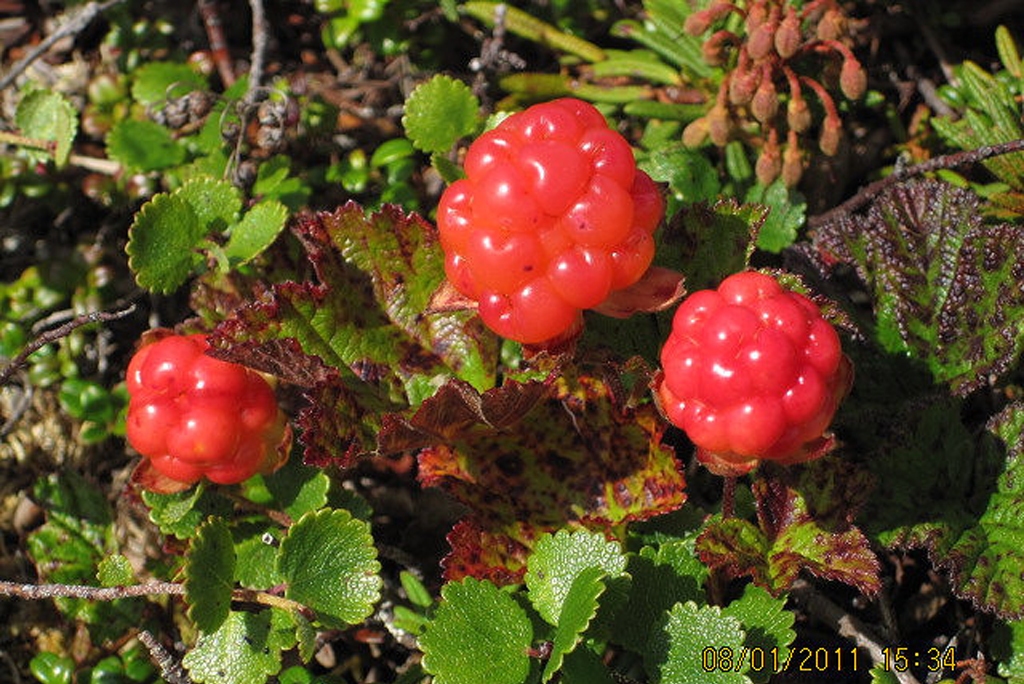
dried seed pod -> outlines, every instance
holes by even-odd
[[[788,7],[786,15],[779,25],[774,37],[774,44],[776,52],[784,59],[788,59],[794,55],[799,49],[802,43],[802,38],[800,21],[793,7]]]
[[[699,117],[687,125],[684,129],[682,135],[682,141],[685,146],[689,148],[696,148],[704,144],[709,135],[709,126],[706,117]]]
[[[730,137],[732,126],[727,108],[722,104],[715,104],[708,112],[706,116],[709,137],[716,146],[723,147],[726,145]]]
[[[826,41],[837,40],[841,39],[847,33],[846,20],[841,10],[837,8],[833,8],[828,10],[824,13],[819,21],[816,32],[818,40]]]
[[[787,144],[783,151],[782,158],[781,176],[786,187],[795,187],[799,182],[802,176],[803,170],[803,155],[799,145],[799,141],[796,132],[791,129],[787,136]]]
[[[777,138],[776,130],[772,129],[755,163],[755,174],[759,182],[764,185],[769,185],[779,176],[782,170],[782,160]]]
[[[842,136],[842,121],[837,117],[827,116],[824,121],[819,140],[819,147],[822,152],[829,156],[833,156],[837,153]]]
[[[778,94],[771,78],[771,70],[765,69],[760,83],[750,103],[751,112],[759,122],[764,123],[771,121],[777,114],[779,105]]]
[[[851,57],[847,57],[843,62],[839,80],[841,90],[845,97],[851,100],[856,100],[861,98],[867,90],[867,75],[859,61]]]
[[[787,105],[787,125],[790,130],[800,134],[805,131],[810,127],[812,120],[811,113],[806,101],[800,93],[794,93],[789,101]]]

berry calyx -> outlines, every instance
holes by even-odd
[[[581,311],[599,306],[612,292],[632,286],[644,275],[653,258],[654,244],[651,236],[663,216],[664,202],[658,188],[646,173],[637,169],[631,148],[623,137],[609,127],[597,109],[581,100],[566,98],[534,106],[511,116],[473,142],[465,158],[466,177],[450,185],[441,196],[437,219],[447,279],[462,295],[477,302],[482,322],[501,336],[528,344],[539,344],[566,337],[581,327]]]
[[[661,352],[662,371],[655,383],[656,396],[668,420],[686,432],[697,447],[697,456],[711,471],[724,475],[738,475],[753,469],[761,459],[793,464],[821,456],[830,437],[825,434],[835,412],[852,381],[852,369],[833,327],[823,318],[817,306],[805,296],[785,289],[769,275],[751,271],[728,276],[717,289],[694,292],[676,310],[670,335]]]
[[[165,331],[154,331],[144,336],[143,343],[129,363],[126,382],[130,398],[126,423],[126,434],[129,442],[161,476],[177,483],[192,484],[204,477],[217,484],[231,484],[243,481],[255,474],[272,472],[284,462],[290,442],[290,429],[284,415],[279,409],[272,389],[261,375],[243,366],[215,359],[205,354],[210,345],[202,334],[178,335]]]

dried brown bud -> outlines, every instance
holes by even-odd
[[[708,134],[712,142],[717,146],[724,147],[729,140],[732,128],[729,113],[725,106],[721,104],[715,104],[708,112],[705,118],[707,122],[708,130]]]
[[[734,70],[729,79],[729,101],[735,105],[747,105],[752,101],[760,80],[760,69],[745,69],[741,66]]]
[[[844,59],[839,79],[840,89],[847,98],[851,100],[856,100],[862,97],[866,91],[867,87],[867,75],[859,61],[851,57]]]
[[[764,185],[769,185],[780,175],[782,168],[782,160],[774,129],[769,136],[756,161],[755,166],[755,174],[759,182]]]
[[[787,105],[787,125],[790,130],[799,133],[806,131],[810,127],[812,119],[810,110],[802,95],[796,94],[789,101]]]
[[[754,95],[750,105],[751,111],[756,119],[760,122],[765,123],[773,119],[778,112],[779,103],[777,91],[770,77],[770,73],[766,71]]]
[[[803,156],[796,133],[790,129],[787,139],[787,145],[783,151],[782,158],[781,176],[785,185],[790,188],[795,187],[799,182],[802,176],[803,170]]]
[[[842,121],[837,117],[826,117],[819,139],[819,147],[822,152],[831,157],[837,153],[842,136]]]
[[[682,135],[682,141],[685,146],[689,148],[696,148],[702,145],[708,139],[709,127],[706,117],[699,117],[687,125],[684,129]]]
[[[800,21],[794,8],[790,7],[775,33],[774,39],[774,43],[776,51],[783,59],[787,59],[793,56],[799,49],[802,43],[802,39]]]
[[[824,41],[839,40],[846,34],[846,19],[841,10],[834,8],[826,11],[819,21],[816,33],[818,39]]]
[[[776,26],[772,23],[766,22],[750,33],[747,42],[747,51],[751,58],[755,60],[759,60],[768,56],[774,48],[774,38]]]

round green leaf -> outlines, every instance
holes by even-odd
[[[357,623],[371,613],[374,603],[378,600],[382,581],[379,575],[380,566],[368,523],[354,518],[348,511],[327,509],[306,514],[292,526],[279,548],[278,567],[288,583],[286,596],[315,610],[322,622],[329,625],[340,626]]]
[[[139,210],[129,230],[129,239],[126,249],[129,259],[129,265],[139,285],[157,293],[170,293],[184,283],[193,272],[203,263],[203,257],[195,250],[206,234],[206,229],[189,203],[177,195],[163,193],[155,196]]]
[[[58,167],[64,165],[68,158],[73,140],[77,132],[78,122],[76,110],[64,96],[55,92],[39,89],[27,93],[19,103],[15,115],[15,122],[22,134],[28,137],[42,140],[55,141],[53,156]]]
[[[422,663],[425,670],[434,675],[434,684],[518,684],[524,681],[530,670],[529,648],[532,640],[532,626],[528,616],[510,595],[489,582],[468,577],[460,582],[447,584],[442,590],[442,599],[433,620],[418,641],[424,653]]]
[[[626,559],[618,543],[607,540],[602,534],[581,530],[570,533],[566,530],[561,530],[554,535],[546,535],[539,539],[529,560],[525,581],[528,588],[530,601],[544,619],[553,625],[558,625],[564,601],[578,575],[588,568],[599,568],[612,577],[620,575],[625,571]]]
[[[745,635],[737,618],[723,615],[717,606],[698,607],[694,601],[677,604],[665,614],[653,632],[645,657],[648,671],[658,673],[657,681],[663,684],[749,684],[749,680],[743,673],[750,665],[737,662],[744,643]],[[714,667],[709,670],[703,657],[708,649],[714,652]]]
[[[274,200],[264,200],[251,208],[244,216],[240,222],[233,227],[225,252],[233,263],[245,263],[257,256],[273,242],[285,225],[288,215],[288,210],[281,202]]]
[[[189,605],[189,616],[203,633],[215,632],[228,616],[234,584],[236,557],[230,529],[222,518],[211,518],[201,526],[192,541],[190,551],[184,567],[186,599]]]
[[[132,98],[142,104],[147,105],[163,102],[170,97],[178,97],[194,90],[205,90],[207,86],[206,79],[192,67],[185,63],[162,62],[151,62],[141,66],[133,71]]]
[[[124,555],[118,554],[113,554],[100,561],[97,567],[97,578],[100,582],[102,586],[109,587],[130,585],[135,583],[134,571],[129,560]]]
[[[213,232],[222,232],[238,220],[238,215],[242,207],[242,200],[239,190],[228,181],[207,176],[200,176],[189,180],[173,193],[184,199],[195,213],[204,230],[204,235]]]
[[[272,624],[271,616],[283,612],[274,610],[255,613],[231,612],[215,632],[201,635],[194,648],[185,655],[183,663],[193,681],[202,684],[265,684],[270,676],[280,671],[281,659],[282,635],[276,624]]]
[[[416,87],[406,102],[403,124],[407,135],[416,147],[426,152],[444,152],[449,150],[459,138],[469,135],[476,131],[479,123],[479,102],[467,85],[448,76],[438,75]]]
[[[107,153],[110,158],[121,163],[126,169],[145,172],[163,169],[180,164],[186,159],[186,149],[174,139],[168,129],[152,121],[127,119],[117,122],[111,129],[107,136]]]

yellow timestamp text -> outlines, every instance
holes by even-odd
[[[905,672],[911,669],[935,672],[946,670],[955,670],[957,661],[954,648],[943,649],[932,647],[920,650],[908,647],[887,647],[882,649],[882,663],[883,669],[898,672]]]

